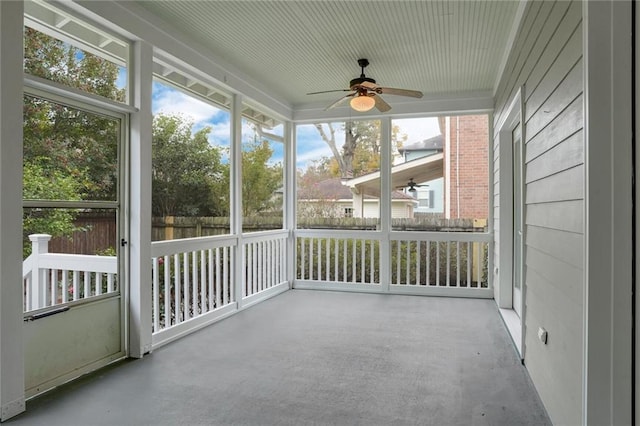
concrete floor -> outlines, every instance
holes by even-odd
[[[123,362],[82,378],[28,402],[26,412],[6,423],[10,425],[440,425],[546,425],[550,422],[525,369],[519,361],[493,300],[457,299],[292,290],[157,350],[143,359]]]

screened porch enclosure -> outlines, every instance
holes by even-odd
[[[390,1],[184,2],[21,0],[0,2],[0,345],[0,421],[39,424],[168,422],[274,424],[290,423],[435,424],[630,424],[640,407],[638,367],[635,266],[635,166],[640,163],[634,150],[636,87],[639,8],[630,1]]]

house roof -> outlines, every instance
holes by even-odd
[[[331,178],[316,183],[309,187],[302,187],[298,189],[298,199],[305,200],[316,200],[320,199],[331,200],[353,200],[353,194],[349,186],[346,186],[340,178]],[[392,200],[404,200],[412,202],[416,200],[411,196],[401,191],[394,190],[391,195]],[[365,199],[375,199],[379,198],[369,194],[365,194]]]
[[[398,149],[401,154],[405,152],[415,151],[434,150],[442,150],[444,143],[444,137],[441,133],[439,135],[426,139],[408,144]]]
[[[412,178],[414,182],[426,182],[443,176],[443,153],[437,153],[393,166],[391,172],[391,187],[396,188],[406,186],[408,181]],[[359,177],[347,180],[345,184],[357,192],[376,197],[380,196],[380,172],[375,172]]]

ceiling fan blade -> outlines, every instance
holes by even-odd
[[[375,101],[375,107],[381,112],[386,112],[390,110],[391,108],[392,107],[379,96],[374,94],[373,96]]]
[[[419,91],[394,88],[380,87],[376,89],[376,93],[388,94],[402,96],[412,97],[417,98],[423,98],[423,93]]]
[[[337,89],[335,90],[322,91],[314,92],[307,93],[307,95],[321,94],[325,93],[340,92],[348,92],[352,90],[350,89]]]
[[[374,91],[380,87],[376,84],[368,81],[362,81],[364,82],[360,83],[360,86],[364,87],[370,90],[374,90]]]
[[[354,96],[357,92],[354,92],[338,99],[337,101],[325,108],[325,111],[336,107],[345,101],[349,98]]]

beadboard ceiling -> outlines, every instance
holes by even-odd
[[[269,89],[272,94],[295,108],[315,104],[330,103],[342,95],[338,93],[310,95],[306,92],[348,88],[349,80],[360,75],[357,58],[368,58],[371,64],[364,72],[381,86],[421,90],[428,98],[467,93],[493,91],[517,12],[519,1],[402,1],[371,1],[361,0],[341,1],[311,0],[263,1],[240,0],[236,1],[142,1],[137,4],[166,23],[165,29],[180,32],[210,49],[213,53]],[[386,101],[393,103],[391,95]]]

